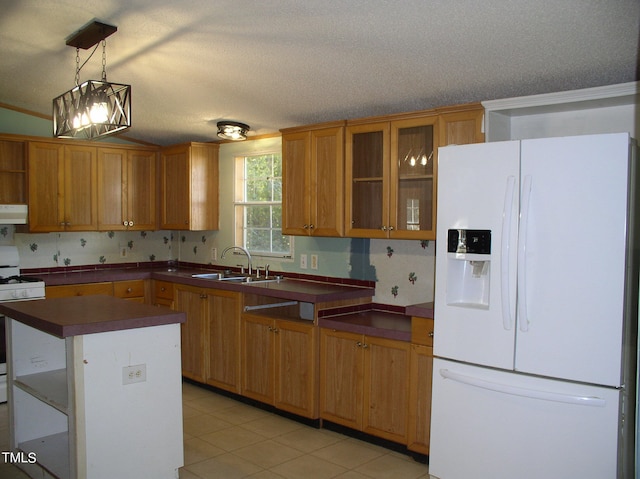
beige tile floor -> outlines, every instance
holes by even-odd
[[[352,479],[428,479],[427,466],[417,462],[405,455],[327,430],[319,430],[266,411],[242,403],[186,382],[183,387],[184,444],[184,466],[180,471],[180,479],[225,479],[244,478],[267,479],[322,479],[329,478]],[[0,450],[7,450],[8,444],[7,406],[0,404]],[[0,479],[22,479],[26,477],[14,468],[4,464],[0,456]]]

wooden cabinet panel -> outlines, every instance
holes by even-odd
[[[112,230],[116,231],[126,229],[125,221],[126,215],[125,187],[126,181],[125,171],[122,165],[126,163],[126,150],[101,148],[98,152],[98,218],[100,230]]]
[[[157,226],[156,203],[156,162],[157,156],[155,151],[129,151],[127,156],[126,211],[128,221],[127,228],[131,230],[155,230]]]
[[[24,141],[0,140],[0,204],[23,204],[27,203],[27,182],[26,149]]]
[[[182,373],[184,377],[205,383],[205,339],[206,337],[205,302],[207,295],[202,293],[199,289],[186,287],[181,285],[175,287],[176,310],[186,313],[186,322],[181,324]]]
[[[95,147],[62,145],[57,143],[46,143],[30,142],[28,167],[29,185],[29,232],[75,231],[97,231],[97,164]]]
[[[283,234],[292,235],[308,235],[310,220],[310,198],[311,194],[309,183],[310,151],[310,134],[306,132],[283,134],[282,142],[283,184],[282,212]]]
[[[65,231],[97,231],[97,152],[95,147],[77,146],[65,146],[64,163],[64,203]]]
[[[321,329],[320,340],[320,416],[324,419],[361,431],[362,425],[363,383],[364,366],[362,358],[362,351],[358,344],[362,340],[362,336],[354,333]]]
[[[274,405],[278,408],[305,417],[316,418],[318,414],[317,397],[318,386],[317,365],[317,328],[310,322],[300,322],[284,320],[275,320],[275,390]]]
[[[64,167],[62,160],[64,153],[64,145],[54,143],[41,143],[29,142],[28,168],[29,200],[29,232],[64,231]]]
[[[411,317],[411,343],[418,344],[429,346],[433,346],[434,322],[433,318]]]
[[[316,328],[312,322],[281,319],[255,314],[242,314],[242,395],[272,405],[279,409],[310,418],[318,418],[317,397],[317,355]]]
[[[128,280],[126,281],[115,281],[113,284],[113,292],[114,296],[129,300],[140,302],[145,302],[145,280]]]
[[[50,286],[46,286],[45,291],[46,299],[53,298],[74,296],[97,295],[95,294],[109,295],[113,295],[113,282],[102,282],[100,283],[91,283],[67,285]]]
[[[409,389],[409,343],[339,331],[321,329],[320,338],[321,369],[320,380],[320,415],[324,419],[402,444],[406,444]]]
[[[298,235],[329,236],[333,237],[344,236],[344,122],[333,122],[308,127],[283,130],[283,230],[285,234]]]
[[[243,315],[242,322],[242,395],[269,404],[273,403],[274,391],[274,348],[272,319],[255,315]]]
[[[310,184],[311,197],[310,206],[310,230],[312,235],[336,237],[343,236],[344,232],[344,126],[311,131]]]
[[[218,290],[208,290],[208,339],[207,349],[209,354],[206,383],[236,393],[240,393],[240,335],[241,293]]]
[[[386,122],[349,125],[346,131],[346,235],[355,237],[386,238],[389,224],[389,166],[390,156],[389,141],[390,123]]]
[[[189,143],[182,145],[178,145],[162,150],[160,163],[161,173],[161,228],[176,230],[218,230],[218,186],[219,181],[218,162],[218,153],[219,145],[204,143]]]
[[[363,431],[387,439],[406,445],[409,389],[409,356],[410,344],[406,342],[365,336],[364,355]]]
[[[439,141],[439,146],[452,145],[458,145],[484,142],[484,134],[482,129],[484,114],[484,108],[470,108],[469,110],[447,113],[441,113],[439,116],[439,132],[440,136]]]
[[[156,230],[156,153],[152,151],[140,150],[142,151],[110,148],[99,148],[98,153],[98,196],[99,230],[109,231],[116,230]]]
[[[431,400],[433,365],[433,348],[429,346],[411,344],[410,369],[409,411],[408,418],[408,449],[423,454],[429,455],[429,446],[431,415]]]

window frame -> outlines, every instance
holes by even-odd
[[[282,199],[279,201],[247,201],[245,197],[246,191],[246,179],[245,175],[246,165],[246,159],[270,155],[278,156],[282,162],[282,151],[275,149],[274,150],[254,151],[244,154],[234,155],[234,240],[235,244],[246,248],[246,243],[247,231],[246,224],[245,207],[250,206],[280,206],[282,210]],[[294,251],[294,237],[290,235],[283,235],[289,237],[289,252],[259,251],[253,251],[247,248],[252,256],[257,257],[267,257],[293,261]]]

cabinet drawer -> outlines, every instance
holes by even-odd
[[[170,300],[174,300],[174,287],[173,283],[162,281],[155,281],[154,288],[154,294],[155,298],[161,298]]]
[[[45,295],[47,299],[52,298],[75,296],[94,295],[98,294],[107,295],[113,295],[113,283],[109,282],[103,282],[101,283],[93,283],[69,285],[49,286],[45,288]]]
[[[427,345],[428,346],[433,346],[434,320],[430,318],[412,317],[411,334],[411,342],[415,344]]]
[[[128,281],[118,281],[113,283],[114,296],[122,298],[135,298],[144,297],[145,292],[144,289],[144,280],[132,280]]]

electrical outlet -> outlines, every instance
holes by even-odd
[[[127,245],[125,244],[119,244],[119,250],[121,259],[122,258],[126,258],[127,256]]]
[[[307,254],[301,254],[300,257],[300,268],[303,269],[307,269]]]
[[[215,261],[215,260],[219,259],[217,257],[217,248],[213,247],[212,249],[211,247],[211,260]]]
[[[312,254],[310,258],[311,258],[311,269],[313,270],[317,270],[318,268],[318,255],[314,254]]]
[[[123,385],[133,384],[131,383],[146,382],[146,364],[139,364],[141,365],[127,366],[123,367]]]

